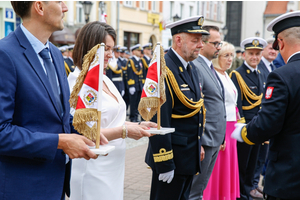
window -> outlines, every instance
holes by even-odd
[[[198,0],[197,3],[197,15],[200,15],[200,5]]]
[[[174,2],[172,1],[170,1],[170,17],[169,17],[171,21],[173,20],[173,16]]]
[[[182,20],[183,18],[183,16],[184,4],[180,4],[180,16]]]
[[[79,4],[76,4],[76,14],[77,12],[76,17],[77,24],[78,23],[85,23],[85,20],[84,11],[81,3],[77,3]]]
[[[158,12],[158,1],[152,1],[152,7],[151,5],[152,11],[153,12]]]
[[[193,6],[190,6],[189,13],[190,18],[192,15],[193,17]]]
[[[141,10],[146,10],[146,2],[144,1],[140,1],[140,6]]]
[[[217,21],[221,21],[221,2],[218,2],[217,5]]]
[[[201,15],[206,16],[205,9],[205,2],[202,2],[202,11]]]
[[[124,1],[124,5],[128,7],[133,7],[133,1]]]
[[[128,48],[129,50],[130,48],[130,47],[139,43],[139,33],[128,32],[124,32],[124,46]]]
[[[209,18],[212,19],[214,19],[213,13],[214,14],[213,8],[214,4],[213,2],[210,2],[209,14]]]

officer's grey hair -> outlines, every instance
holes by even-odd
[[[289,44],[299,44],[300,42],[300,27],[292,27],[287,29],[283,31],[282,32],[282,36],[288,43]]]

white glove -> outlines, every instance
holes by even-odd
[[[134,94],[136,90],[135,87],[131,87],[130,86],[129,91],[132,96]]]
[[[164,182],[170,183],[172,180],[174,176],[174,170],[164,173],[159,174],[159,178],[158,178],[160,182],[162,180]]]
[[[241,135],[241,132],[242,128],[247,124],[241,123],[236,123],[235,126],[236,127],[234,131],[232,132],[231,137],[231,138],[235,139],[240,142],[244,142]]]
[[[123,89],[121,92],[121,96],[123,97],[125,93],[125,91]]]

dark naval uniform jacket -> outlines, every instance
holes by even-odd
[[[151,59],[144,55],[143,58],[141,58],[143,65],[143,81],[142,81],[144,85],[145,82],[145,78],[146,80],[147,73],[149,66],[149,65],[151,61]]]
[[[106,74],[112,81],[120,93],[121,95],[124,90],[123,73],[121,63],[117,58],[117,65],[115,66],[110,65],[112,64],[108,64],[108,66],[106,70]]]
[[[134,86],[137,92],[142,91],[143,85],[142,81],[143,77],[143,67],[141,59],[137,60],[134,56],[130,57],[127,63],[127,87],[129,88]]]
[[[266,170],[264,192],[271,196],[283,199],[300,199],[300,172],[299,168],[300,164],[300,150],[299,146],[300,140],[300,86],[299,82],[300,72],[300,52],[294,55],[293,55],[285,66],[278,68],[269,74],[267,81],[265,96],[262,101],[262,107],[257,116],[254,117],[242,131],[242,138],[247,144],[260,143],[270,139],[268,158],[269,162]]]
[[[166,96],[166,101],[161,108],[161,127],[171,127],[176,129],[174,133],[163,135],[157,135],[150,137],[145,162],[158,174],[167,172],[174,170],[175,174],[186,175],[193,175],[200,171],[200,162],[201,140],[203,129],[203,107],[194,116],[183,118],[175,118],[171,115],[187,115],[194,111],[194,110],[187,107],[181,102],[175,92],[175,88],[169,87],[165,82]],[[172,72],[178,85],[178,89],[189,99],[196,102],[201,100],[201,95],[198,77],[197,78],[195,69],[193,67],[192,80],[191,78],[179,59],[171,49],[165,56],[166,65]],[[156,121],[156,114],[153,120]]]
[[[263,76],[260,72],[259,69],[257,70],[258,74],[256,74],[253,72],[243,63],[240,67],[235,70],[242,76],[242,77],[249,89],[257,96],[261,95],[264,91],[263,80]],[[241,89],[238,83],[235,73],[232,73],[231,78],[237,89],[238,93],[237,107],[238,107],[240,115],[245,118],[246,122],[249,122],[256,114],[259,110],[260,109],[260,105],[248,110],[243,109],[243,106],[250,106],[250,104],[245,97],[241,93]],[[257,101],[255,100],[249,99],[251,103],[255,103]]]

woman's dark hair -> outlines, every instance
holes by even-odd
[[[30,16],[30,9],[32,5],[35,2],[33,1],[11,1],[11,4],[16,14],[20,16],[22,18]]]
[[[116,33],[114,29],[109,25],[105,23],[96,21],[89,23],[82,27],[76,40],[74,49],[73,50],[73,57],[74,65],[78,67],[81,71],[81,68],[83,63],[83,59],[87,52],[92,49],[95,45],[102,43],[105,43],[106,36],[108,35],[112,36],[112,37],[115,43],[116,39]]]

